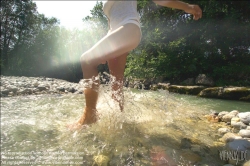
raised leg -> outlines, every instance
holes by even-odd
[[[115,79],[111,82],[112,92],[112,98],[119,103],[120,110],[123,111],[124,107],[124,102],[123,85],[124,73],[126,62],[126,60],[128,53],[126,53],[116,58],[112,59],[109,60],[108,63],[110,73],[114,78]]]

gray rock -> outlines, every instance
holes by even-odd
[[[246,124],[249,124],[250,122],[250,112],[245,112],[243,113],[239,113],[238,115],[241,121],[242,122]]]
[[[219,128],[218,131],[220,134],[224,134],[230,132],[230,129],[226,128]]]
[[[230,142],[236,139],[241,139],[242,137],[234,133],[228,133],[224,134],[224,135],[221,139],[221,141],[226,142]]]
[[[228,111],[223,111],[219,113],[218,116],[219,119],[222,119],[223,116],[229,113]]]
[[[6,87],[8,88],[8,89],[14,93],[16,93],[18,90],[19,89],[15,86],[11,85]]]
[[[3,90],[1,87],[1,93],[5,95],[8,95],[10,91],[11,90],[7,89],[3,88]]]
[[[224,122],[231,122],[231,119],[235,117],[236,117],[236,116],[238,113],[238,111],[234,111],[236,110],[232,111],[229,113],[223,116],[221,120]]]
[[[40,85],[36,88],[41,91],[46,90],[46,87],[44,85]]]
[[[248,140],[242,139],[236,139],[232,141],[227,143],[226,145],[226,149],[236,151],[242,151],[249,150],[250,148],[250,142]]]
[[[32,94],[32,89],[28,88],[26,88],[21,90],[18,92],[21,94]]]
[[[214,86],[214,82],[212,78],[208,77],[204,74],[199,74],[197,78],[195,80],[195,84],[200,85],[210,86]]]
[[[58,91],[65,92],[65,88],[61,86],[57,88]]]
[[[234,122],[236,123],[231,123],[231,126],[235,128],[236,129],[246,129],[247,128],[247,124],[246,126],[243,122]],[[249,129],[249,131],[250,131],[250,130]]]
[[[239,134],[240,136],[250,138],[250,130],[242,129],[239,131]]]

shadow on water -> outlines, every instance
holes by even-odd
[[[221,137],[216,132],[219,127],[215,124],[211,124],[202,117],[209,112],[211,108],[209,105],[212,100],[199,99],[201,104],[193,99],[186,96],[178,96],[170,94],[165,91],[154,92],[146,91],[133,91],[129,89],[125,89],[125,108],[124,112],[120,112],[117,105],[112,101],[109,88],[103,86],[100,96],[97,108],[100,115],[100,120],[95,124],[89,127],[85,127],[80,130],[74,131],[70,131],[64,126],[74,121],[79,117],[82,112],[84,100],[83,95],[49,95],[2,98],[1,105],[1,143],[2,159],[8,165],[12,162],[17,161],[22,162],[26,161],[33,162],[33,165],[45,164],[54,165],[61,165],[70,164],[87,166],[96,165],[111,165],[129,165],[133,166],[146,165],[162,165],[166,166],[168,160],[173,160],[180,165],[205,165],[214,166],[225,164],[220,159],[219,152],[222,148],[223,144],[217,140]]]

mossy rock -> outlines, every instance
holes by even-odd
[[[235,100],[250,101],[250,88],[242,87],[231,87],[227,88],[219,87],[213,87],[211,88],[207,88],[201,91],[198,96],[202,97],[211,98],[217,98],[224,99]]]
[[[214,98],[218,98],[218,94],[224,89],[221,87],[213,87],[211,88],[207,88],[201,91],[201,92],[197,95],[201,97]]]
[[[174,85],[170,85],[168,89],[170,93],[171,92],[182,94],[194,95],[198,95],[200,92],[201,91],[206,88],[203,86],[182,86]]]
[[[231,88],[224,88],[223,93],[218,97],[221,97],[225,99],[240,100],[241,98],[245,98],[250,95],[250,88],[242,87],[235,87]]]

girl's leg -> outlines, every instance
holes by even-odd
[[[137,25],[129,23],[117,29],[103,38],[90,49],[81,56],[81,63],[84,79],[91,79],[98,75],[97,66],[104,61],[108,61],[126,53],[137,47],[140,41],[141,33],[139,28]],[[84,90],[86,105],[84,112],[77,124],[83,125],[84,124],[88,124],[95,123],[97,119],[96,110],[96,106],[98,95],[99,80],[95,82]]]
[[[112,98],[119,103],[120,110],[123,111],[124,105],[124,101],[123,86],[124,72],[125,68],[126,60],[128,53],[126,53],[116,58],[112,59],[111,58],[108,62],[108,65],[110,73],[115,79],[115,81],[113,82],[111,82],[112,90]]]

